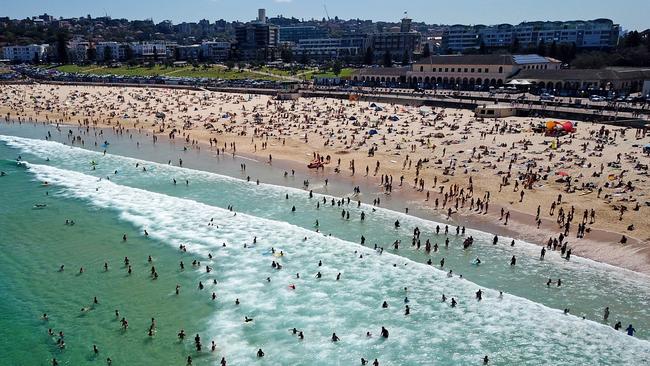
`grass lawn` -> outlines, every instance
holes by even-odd
[[[240,72],[236,70],[229,70],[220,66],[214,66],[206,68],[202,67],[195,68],[191,66],[175,67],[168,67],[160,65],[155,65],[154,67],[138,66],[130,66],[110,67],[94,65],[90,66],[63,65],[55,68],[60,71],[74,73],[104,75],[108,74],[128,76],[158,76],[162,75],[166,76],[189,77],[232,79],[247,79],[270,80],[278,80],[276,77],[248,72]]]
[[[276,75],[285,76],[293,76],[310,70],[312,69],[304,68],[297,68],[290,70],[284,70],[270,67],[266,66],[264,66],[259,69],[259,71]]]
[[[316,71],[318,72],[308,73],[303,76],[310,80],[314,77],[323,77],[332,78],[337,77],[334,73],[330,71],[322,72]],[[340,78],[346,78],[351,76],[352,74],[356,69],[352,68],[342,68],[341,73],[337,76]]]

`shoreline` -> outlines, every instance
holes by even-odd
[[[539,239],[555,235],[554,226],[552,220],[544,219],[540,229],[529,223],[533,216],[518,211],[512,216],[508,226],[488,220],[488,218],[497,218],[491,214],[465,214],[455,215],[449,220],[440,212],[431,208],[411,207],[408,213],[398,210],[397,204],[404,202],[408,203],[423,202],[417,192],[398,190],[388,195],[381,192],[379,180],[372,176],[355,179],[348,175],[336,174],[330,171],[326,173],[307,168],[293,160],[280,159],[274,160],[274,164],[261,161],[257,155],[239,151],[234,157],[254,162],[260,166],[265,165],[279,174],[283,170],[295,170],[297,175],[305,175],[311,178],[329,178],[334,176],[334,181],[345,186],[361,186],[366,198],[377,196],[383,199],[382,205],[378,207],[423,220],[441,223],[448,223],[491,234],[523,241],[541,247],[546,244]],[[635,239],[631,239],[626,246],[620,246],[616,249],[623,252],[621,265],[608,257],[603,258],[589,254],[593,252],[580,250],[585,246],[592,248],[597,245],[600,250],[611,250],[614,245],[608,238],[616,238],[620,234],[601,230],[594,230],[591,234],[590,239],[582,239],[579,246],[573,246],[575,255],[598,262],[650,276],[650,259],[644,257],[635,263],[635,267],[631,268],[627,265],[630,259],[624,251],[631,250],[630,245],[638,245]],[[350,192],[335,192],[323,191],[322,186],[314,193],[335,197],[347,196]],[[260,181],[260,183],[308,191],[304,188],[287,185],[280,182],[268,182]],[[201,152],[215,153],[206,142],[200,140],[198,144]],[[176,141],[163,137],[158,143],[168,143],[176,146]],[[25,124],[46,124],[46,122],[21,122]],[[60,124],[63,126],[79,128],[76,124]],[[245,181],[242,177],[225,174],[233,178]],[[107,127],[96,127],[106,131],[115,132]],[[438,193],[433,193],[432,198],[441,197]],[[138,159],[138,157],[128,155],[116,154]],[[371,203],[361,201],[367,205]],[[529,219],[528,223],[523,220]]]
[[[512,197],[491,201],[488,215],[477,214],[465,209],[454,210],[450,221],[447,221],[445,213],[434,209],[431,204],[437,198],[442,201],[443,197],[437,190],[430,189],[429,204],[425,202],[424,193],[412,188],[412,182],[407,178],[404,182],[404,187],[393,188],[389,201],[394,204],[393,210],[399,212],[398,206],[401,201],[404,207],[409,206],[409,215],[443,222],[453,222],[498,235],[504,235],[539,245],[545,245],[548,238],[557,236],[561,232],[553,217],[541,215],[542,226],[537,230],[533,214],[513,204]],[[236,155],[246,159],[253,159],[264,165],[266,153],[273,154],[274,169],[280,165],[311,177],[341,181],[349,185],[362,185],[370,190],[370,195],[375,194],[384,200],[379,176],[373,176],[371,172],[366,178],[358,168],[356,176],[351,175],[349,169],[344,168],[346,161],[341,163],[341,172],[337,174],[333,172],[333,166],[336,158],[355,159],[368,161],[374,159],[363,159],[363,154],[350,149],[322,149],[334,156],[332,163],[321,172],[316,173],[306,167],[310,150],[317,151],[310,146],[304,147],[298,137],[284,137],[281,144],[279,136],[239,136],[234,132],[216,134],[205,130],[189,129],[191,130],[179,130],[179,135],[191,134],[191,145],[197,144],[205,151],[214,151],[207,139],[218,138],[220,145],[225,139],[245,148],[236,150]],[[650,275],[650,248],[645,241],[629,233],[611,229],[610,224],[604,227],[591,227],[586,239],[576,239],[572,229],[568,238],[573,254],[583,257]],[[143,133],[154,134],[166,137],[168,129],[163,132],[155,131],[159,124],[152,123],[148,129],[143,121],[134,125],[133,120],[113,118],[99,122],[94,118],[93,123],[84,123],[62,114],[58,120],[67,125],[77,127],[116,128],[125,129],[142,128]],[[511,212],[508,227],[500,223],[498,212],[502,207]],[[42,120],[42,115],[34,110],[26,113],[27,118]],[[449,179],[436,187],[457,182],[456,177],[443,175],[442,180]],[[400,173],[400,169],[392,167],[385,173],[392,176]],[[617,243],[621,236],[625,234],[628,239],[626,244]],[[264,140],[268,144],[267,149],[256,150]],[[389,164],[394,161],[383,156],[382,164]],[[305,104],[313,104],[322,98],[306,100]],[[176,136],[175,143],[190,145]],[[335,105],[343,105],[342,101],[330,101]],[[570,204],[563,202],[562,206],[567,210]],[[47,120],[51,123],[49,116],[57,116],[49,113]],[[230,155],[230,149],[226,148],[225,153]],[[597,223],[603,220],[599,214]],[[590,124],[581,122],[580,126]],[[256,145],[255,149],[251,149],[251,145]],[[402,168],[402,174],[407,172]]]

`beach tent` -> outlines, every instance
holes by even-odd
[[[393,115],[389,117],[389,120],[394,121],[398,121],[399,119],[399,117],[395,115]]]
[[[376,129],[372,129],[368,131],[368,133],[370,136],[378,134],[378,131]]]
[[[575,128],[572,122],[568,121],[567,121],[563,123],[562,124],[562,128],[565,130],[563,131],[569,132],[567,133],[575,132]]]
[[[650,154],[650,144],[646,144],[643,148],[643,153]]]
[[[374,108],[378,106],[373,102],[373,103],[370,104],[370,107]]]
[[[546,127],[547,133],[554,134],[559,134],[572,133],[576,131],[573,123],[569,121],[560,122],[558,121],[547,121],[545,125]]]

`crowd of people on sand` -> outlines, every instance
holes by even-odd
[[[394,189],[422,195],[423,203],[417,208],[433,210],[448,220],[462,222],[466,216],[486,218],[507,227],[515,219],[517,224],[537,227],[548,240],[541,248],[539,260],[544,260],[547,251],[557,251],[568,261],[574,249],[587,256],[591,254],[582,239],[600,228],[624,229],[619,241],[623,245],[636,234],[643,235],[648,228],[638,224],[650,205],[643,196],[648,192],[647,157],[636,150],[648,139],[647,130],[577,123],[574,134],[553,138],[530,132],[531,127],[544,121],[538,118],[520,118],[481,120],[462,110],[368,104],[317,98],[290,102],[278,101],[262,96],[141,88],[113,88],[45,86],[41,85],[28,90],[19,86],[8,86],[5,100],[0,100],[0,108],[9,108],[5,120],[54,122],[62,132],[59,123],[78,124],[77,132],[68,129],[68,142],[82,146],[90,139],[108,144],[106,134],[95,127],[109,126],[113,134],[146,136],[154,144],[163,136],[193,149],[207,148],[218,155],[235,154],[248,144],[247,153],[268,155],[267,163],[273,163],[273,154],[285,159],[305,159],[295,157],[299,151],[323,163],[329,174],[356,176],[358,166],[364,177],[376,179],[383,194],[391,195]],[[430,251],[439,249],[428,241],[421,245],[419,228],[414,229],[411,245]],[[348,198],[330,202],[338,208],[351,203]],[[354,186],[353,197],[361,197],[360,186]],[[467,237],[462,245],[466,248],[472,245],[473,238]],[[456,225],[456,235],[464,235],[464,226]],[[508,264],[516,267],[518,259],[513,255]],[[343,209],[342,218],[350,220],[350,212]],[[629,324],[626,332],[632,336],[636,330]],[[460,301],[452,297],[449,303],[454,308]],[[379,207],[381,200],[377,196],[372,203]],[[477,301],[484,297],[480,289],[476,294]],[[392,248],[397,251],[401,243],[396,240]],[[272,268],[282,269],[279,259]],[[609,318],[609,308],[605,309],[604,321]],[[318,200],[317,208],[328,203]],[[309,181],[305,180],[304,188],[309,190]],[[158,274],[152,267],[152,278]],[[184,166],[181,157],[177,166]],[[406,304],[405,313],[412,311]],[[618,321],[614,328],[622,329]],[[376,134],[366,133],[373,128]],[[493,244],[499,243],[496,234]]]
[[[513,221],[528,240],[541,241],[545,233],[568,229],[577,235],[574,245],[580,254],[650,273],[650,268],[632,262],[633,248],[614,246],[617,255],[606,256],[607,251],[589,250],[600,237],[592,232],[602,230],[618,232],[620,244],[639,243],[639,238],[650,237],[650,228],[638,224],[650,204],[644,196],[650,189],[647,179],[648,163],[641,150],[648,138],[647,130],[599,125],[577,122],[573,132],[563,137],[534,133],[536,127],[548,119],[529,117],[483,119],[474,117],[473,112],[459,109],[423,108],[399,105],[352,102],[322,98],[304,98],[297,101],[277,101],[268,96],[154,88],[37,85],[33,86],[8,86],[0,107],[7,114],[6,119],[41,120],[88,126],[108,126],[119,132],[144,131],[156,142],[158,135],[181,141],[195,149],[208,145],[218,154],[243,152],[262,156],[272,162],[273,156],[303,162],[308,154],[324,169],[335,164],[331,171],[341,174],[347,169],[352,177],[360,171],[369,177],[381,177],[381,185],[388,195],[395,189],[406,191],[409,186],[426,197],[420,208],[438,212],[445,218],[460,220],[466,216],[478,217],[492,224],[499,222],[507,226]],[[589,212],[589,222],[574,222],[568,212]],[[556,204],[557,210],[547,206],[559,193],[565,197]],[[538,231],[526,229],[537,226]],[[619,255],[624,250],[629,256]]]

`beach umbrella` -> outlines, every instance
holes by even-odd
[[[568,173],[564,171],[561,171],[557,173],[557,175],[562,176],[569,176],[569,174]]]

